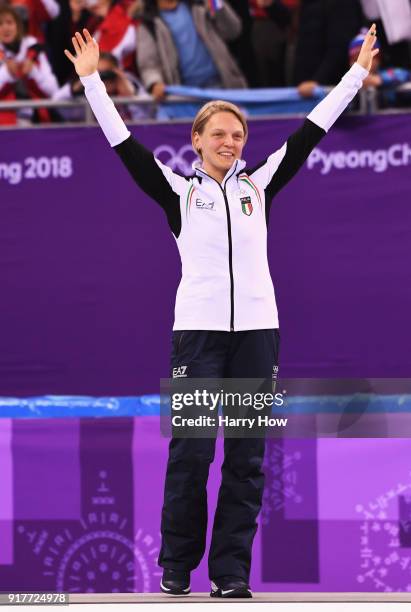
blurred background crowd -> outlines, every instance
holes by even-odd
[[[83,95],[83,87],[76,76],[73,65],[64,54],[64,49],[73,50],[71,36],[86,27],[99,43],[101,54],[98,69],[110,95],[152,97],[158,103],[166,98],[166,86],[178,84],[202,88],[224,89],[297,87],[301,97],[312,97],[318,85],[333,86],[357,58],[366,28],[373,22],[377,22],[380,51],[365,85],[382,91],[382,105],[391,107],[405,102],[395,92],[398,86],[411,81],[411,0],[0,0],[0,101],[49,98],[65,101]],[[63,121],[65,114],[55,109],[0,110],[0,124],[15,124],[25,118],[31,122]],[[151,115],[150,107],[130,104],[121,108],[125,119],[137,119]],[[411,105],[409,95],[405,103]]]

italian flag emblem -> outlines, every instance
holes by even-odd
[[[245,215],[249,216],[251,215],[253,211],[253,207],[251,201],[251,197],[249,196],[245,196],[247,197],[242,197],[241,200],[242,211]]]

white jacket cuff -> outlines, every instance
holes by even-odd
[[[85,94],[93,112],[112,148],[130,137],[130,133],[119,114],[107,93],[105,86],[97,70],[92,74],[87,76],[79,77],[85,89]]]
[[[327,132],[353,99],[361,87],[364,79],[368,76],[369,72],[357,63],[355,63],[343,77],[340,82],[310,113],[307,118]]]

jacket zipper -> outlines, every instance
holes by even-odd
[[[234,331],[234,282],[233,275],[232,252],[232,243],[231,224],[231,220],[228,202],[225,190],[220,186],[223,192],[226,209],[227,221],[228,238],[229,250],[229,262],[230,284],[230,303],[231,307],[230,318],[230,331]]]
[[[229,263],[230,285],[230,331],[234,331],[234,283],[233,274],[232,251],[231,217],[230,214],[228,201],[225,189],[225,187],[223,188],[219,182],[201,169],[198,169],[202,172],[217,183],[223,194],[225,204],[227,220],[228,241],[229,251]],[[231,175],[229,175],[225,181],[225,186],[228,181],[234,174],[237,168],[237,162]]]

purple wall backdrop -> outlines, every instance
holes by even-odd
[[[158,390],[160,376],[167,376],[175,291],[179,277],[179,256],[162,211],[139,191],[98,128],[0,132],[0,279],[2,294],[0,305],[0,395],[18,396],[44,394],[134,395]],[[310,376],[407,377],[411,375],[411,325],[411,209],[409,200],[411,149],[411,125],[406,115],[374,118],[344,118],[334,127],[304,169],[277,198],[272,209],[269,236],[269,258],[279,306],[282,343],[281,368],[282,376]],[[188,148],[189,124],[136,127],[132,132],[152,149],[161,147],[160,158],[180,163],[180,170],[193,160]],[[300,121],[253,121],[245,156],[253,164],[280,146]]]
[[[99,395],[131,395],[158,391],[160,376],[167,376],[173,305],[180,270],[177,252],[162,211],[138,191],[97,128],[0,132],[0,395],[82,394]],[[411,149],[411,126],[406,116],[363,119],[344,118],[321,144],[301,173],[278,197],[272,209],[269,248],[270,262],[280,309],[282,345],[281,376],[409,377],[411,373],[409,314],[411,310],[411,214],[409,200]],[[160,512],[168,441],[160,437],[158,417],[115,419],[0,419],[0,590],[157,591]],[[263,591],[411,591],[411,503],[410,440],[404,439],[268,440],[266,459],[266,491],[253,556],[252,587]],[[191,162],[188,125],[157,125],[133,129],[138,138],[183,170]],[[279,146],[299,122],[284,120],[279,122],[253,121],[245,157],[253,164]],[[222,455],[221,438],[209,482],[210,518],[215,508]],[[208,589],[206,557],[193,576],[193,590]]]

